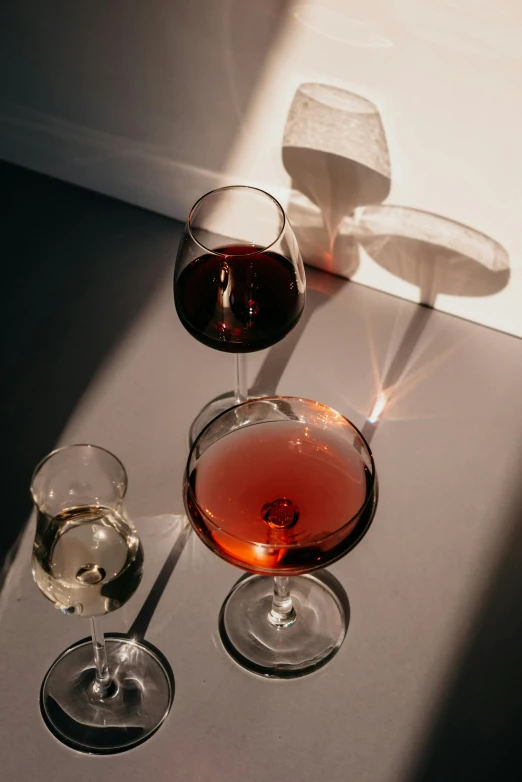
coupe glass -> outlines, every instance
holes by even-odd
[[[89,618],[91,622],[92,639],[81,641],[60,655],[45,676],[41,691],[41,710],[47,725],[60,740],[78,750],[93,753],[107,753],[125,750],[146,739],[159,727],[167,715],[172,701],[171,679],[160,655],[138,641],[123,637],[104,637],[99,625],[99,617],[120,608],[135,592],[141,581],[143,569],[143,549],[133,524],[125,513],[123,502],[127,487],[127,476],[123,464],[109,451],[93,445],[79,444],[58,449],[43,459],[36,468],[32,478],[31,493],[38,514],[32,561],[33,576],[43,595],[65,614]]]
[[[346,610],[325,579],[312,573],[341,558],[360,541],[372,521],[377,501],[377,482],[373,458],[365,439],[350,421],[332,409],[315,401],[289,397],[269,397],[248,401],[220,415],[207,426],[191,448],[184,479],[184,503],[195,532],[211,550],[226,561],[251,573],[236,584],[224,603],[220,617],[220,634],[226,650],[242,665],[255,673],[277,677],[298,676],[319,668],[335,654],[345,637],[347,622]]]
[[[305,273],[297,241],[283,209],[276,199],[259,189],[246,186],[231,186],[212,191],[198,200],[190,212],[179,247],[174,274],[174,297],[178,316],[189,333],[208,347],[235,354],[235,377],[234,392],[222,395],[205,406],[193,423],[190,432],[191,445],[207,423],[220,413],[246,400],[248,396],[244,354],[267,348],[284,338],[299,321],[305,302]]]

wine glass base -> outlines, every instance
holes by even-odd
[[[216,417],[222,413],[236,406],[239,402],[233,392],[229,392],[219,396],[212,400],[203,407],[191,424],[189,432],[189,448],[191,448],[201,431]]]
[[[101,701],[92,691],[95,675],[92,640],[81,641],[62,653],[47,672],[42,685],[40,703],[43,718],[51,731],[60,741],[77,750],[93,754],[110,754],[125,751],[148,739],[162,724],[169,712],[173,698],[173,678],[168,665],[148,646],[127,638],[108,635],[105,640],[109,669],[114,680],[107,696]]]
[[[272,604],[274,578],[257,575],[248,575],[237,582],[223,604],[219,620],[220,636],[226,651],[243,667],[256,674],[277,678],[294,678],[313,672],[329,661],[336,653],[344,640],[349,620],[348,602],[345,593],[343,601],[332,587],[334,582],[340,587],[337,581],[330,574],[291,576],[288,582],[297,619],[290,626],[277,628],[270,623],[268,617]]]

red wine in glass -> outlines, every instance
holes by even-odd
[[[299,321],[305,304],[306,281],[303,263],[295,235],[282,207],[274,197],[257,188],[240,185],[217,188],[201,197],[191,209],[180,241],[174,271],[174,296],[177,313],[183,326],[195,338],[208,347],[234,355],[234,386],[232,392],[221,394],[207,403],[193,420],[189,432],[190,445],[214,417],[248,399],[246,354],[268,348],[283,339]]]
[[[211,348],[234,353],[255,351],[267,348],[279,341],[295,326],[303,311],[305,297],[304,290],[300,290],[296,278],[294,265],[280,253],[263,249],[255,245],[234,244],[217,248],[214,252],[201,255],[186,266],[181,273],[175,287],[175,302],[179,318],[186,329],[198,340]]]

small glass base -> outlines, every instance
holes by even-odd
[[[221,640],[226,650],[241,666],[256,674],[278,678],[294,678],[313,672],[322,666],[333,657],[343,642],[349,622],[349,607],[346,594],[337,580],[331,574],[321,573],[289,577],[290,592],[296,615],[295,621],[288,626],[276,627],[267,619],[272,603],[274,580],[269,576],[249,575],[239,580],[229,594],[221,610],[219,622]]]
[[[43,717],[48,727],[59,740],[77,750],[94,754],[109,754],[124,751],[146,740],[159,728],[169,712],[173,698],[173,678],[168,665],[159,655],[146,645],[125,638],[108,635],[105,640],[109,669],[113,682],[105,699],[99,699],[93,691],[95,676],[92,640],[81,641],[61,654],[48,671],[42,684],[40,705]]]

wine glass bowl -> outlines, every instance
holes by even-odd
[[[41,691],[41,710],[46,724],[61,741],[80,751],[103,754],[122,751],[144,741],[160,726],[167,715],[172,701],[172,678],[165,662],[157,652],[138,640],[117,636],[105,638],[98,623],[99,617],[118,609],[132,597],[141,582],[144,558],[142,544],[123,504],[127,486],[127,474],[121,461],[106,449],[81,443],[53,451],[39,463],[33,474],[31,492],[37,515],[33,554],[33,577],[42,594],[64,613],[91,619],[92,640],[79,642],[61,654],[46,674]]]
[[[61,449],[46,457],[36,468],[31,488],[33,499],[37,508],[36,534],[33,546],[33,578],[43,594],[65,613],[86,617],[101,616],[122,606],[134,594],[140,583],[143,571],[143,550],[135,529],[123,508],[123,501],[127,488],[127,477],[124,467],[118,459],[103,449],[90,446],[77,445]]]
[[[235,354],[236,378],[234,393],[224,395],[204,409],[192,427],[191,442],[210,420],[221,412],[246,399],[248,394],[243,354],[268,348],[283,339],[298,323],[304,307],[306,286],[304,268],[296,239],[282,207],[275,198],[261,190],[247,186],[230,186],[211,191],[196,202],[189,215],[178,250],[174,275],[174,296],[176,309],[182,324],[189,333],[204,345],[221,351]]]
[[[183,325],[195,338],[209,347],[226,352],[247,353],[267,348],[284,338],[300,319],[304,302],[304,292],[299,290],[292,264],[281,254],[254,244],[231,244],[221,245],[194,261],[182,271],[178,279],[175,298],[178,314]]]
[[[339,647],[346,631],[346,617],[337,597],[312,573],[341,558],[360,541],[373,519],[378,495],[374,461],[367,443],[350,421],[332,409],[314,401],[289,397],[272,397],[248,401],[224,413],[211,422],[196,441],[189,456],[184,481],[185,505],[192,525],[203,542],[219,557],[255,575],[241,581],[228,597],[222,612],[221,633],[226,647],[246,668],[270,676],[301,675],[326,662]]]

